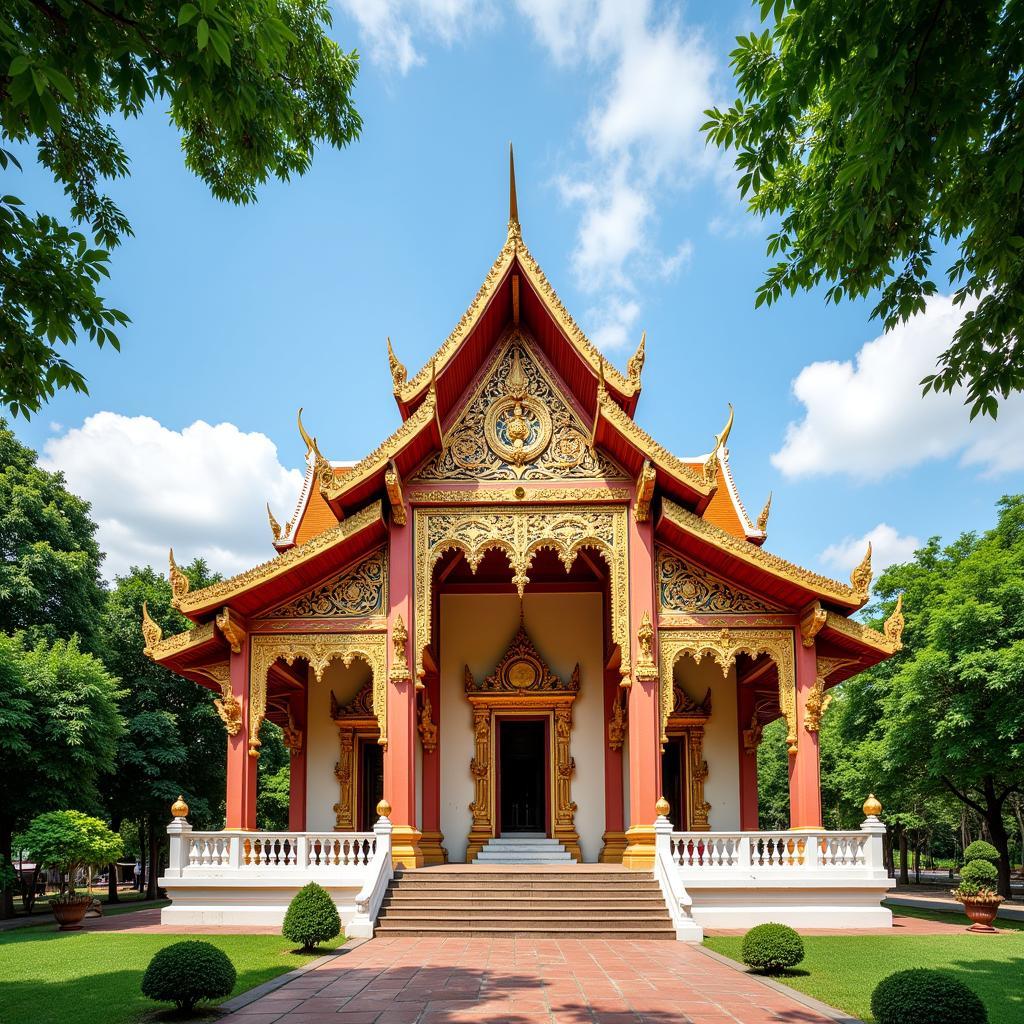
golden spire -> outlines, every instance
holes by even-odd
[[[393,379],[393,385],[395,393],[398,393],[406,383],[407,379],[407,370],[404,364],[401,363],[395,354],[390,338],[391,337],[387,337],[387,347],[390,371]]]
[[[144,649],[143,653],[148,657],[150,657],[154,648],[162,640],[162,628],[149,616],[147,603],[144,599],[142,606],[142,622],[141,627],[144,640]]]
[[[269,522],[273,537],[274,542],[276,543],[280,540],[282,531],[280,525],[272,513],[269,503],[268,501],[266,507]]]
[[[772,492],[770,492],[763,508],[757,519],[756,526],[759,531],[766,533],[771,508],[772,498]]]
[[[513,145],[510,140],[509,147],[509,233],[518,233],[520,226],[519,221],[517,197],[515,174],[514,157]]]
[[[627,377],[632,385],[639,387],[643,368],[645,360],[645,348],[646,330],[642,334],[639,344],[634,354],[627,362]]]
[[[513,353],[513,361],[506,379],[506,391],[511,397],[519,399],[526,395],[527,381],[521,363],[519,351],[517,347]]]
[[[897,602],[893,612],[885,621],[883,631],[886,637],[897,650],[902,648],[902,634],[904,626],[904,617],[902,609],[903,592],[898,595]]]
[[[734,421],[734,410],[733,405],[729,402],[729,415],[725,426],[720,434],[716,435],[716,440],[715,451],[726,446]]]
[[[188,579],[178,566],[174,558],[173,547],[169,551],[169,576],[172,592],[172,606],[177,608],[182,598],[189,592],[190,584]]]
[[[866,599],[869,593],[873,574],[871,565],[872,551],[872,545],[869,540],[866,553],[861,562],[855,567],[850,576],[851,584],[859,597]]]
[[[302,422],[301,415],[304,408],[300,407],[297,416],[299,433],[306,446],[306,458],[313,452],[318,459],[323,459],[319,450],[316,438],[311,437],[305,429]]]

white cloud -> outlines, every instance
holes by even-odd
[[[826,548],[821,555],[821,561],[845,577],[862,560],[869,542],[872,546],[872,563],[873,573],[876,578],[880,573],[893,564],[910,561],[921,544],[916,536],[899,534],[897,530],[886,523],[880,523],[865,535],[857,538],[847,537],[842,541]]]
[[[944,459],[959,455],[961,464],[979,467],[985,476],[1024,469],[1024,396],[1017,394],[1002,402],[998,419],[969,419],[962,387],[948,394],[921,396],[920,380],[935,369],[938,356],[948,346],[966,308],[956,307],[948,296],[929,298],[925,312],[864,345],[852,361],[815,362],[803,368],[792,384],[793,393],[804,406],[803,420],[789,423],[782,448],[771,456],[772,463],[790,478],[843,473],[860,480],[872,481],[932,459]]]
[[[675,253],[661,259],[658,269],[659,276],[666,280],[671,279],[684,267],[688,266],[692,260],[694,249],[692,242],[687,240],[680,244]]]
[[[631,344],[634,348],[639,339],[636,335],[635,326],[640,313],[640,306],[634,301],[624,301],[613,297],[604,304],[588,311],[588,319],[601,325],[592,336],[592,340],[600,349],[607,351],[621,349]]]
[[[231,423],[212,425],[198,420],[177,433],[149,417],[127,417],[106,411],[88,417],[82,426],[45,442],[41,463],[46,469],[64,471],[70,489],[91,502],[101,548],[108,554],[103,569],[109,579],[135,565],[151,565],[165,573],[170,545],[182,564],[199,555],[207,559],[212,569],[229,574],[249,567],[273,555],[264,505],[268,500],[280,519],[291,512],[303,480],[300,472],[281,466],[274,443],[262,433],[244,433]]]

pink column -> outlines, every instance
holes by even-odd
[[[759,824],[758,786],[757,773],[757,744],[747,753],[744,734],[749,732],[755,709],[755,696],[753,688],[737,682],[737,716],[738,748],[740,771],[740,829],[744,831],[757,831]]]
[[[619,673],[615,670],[606,670],[604,682],[604,733],[602,740],[604,751],[605,823],[602,850],[598,859],[603,863],[621,863],[626,846],[624,818],[623,766],[622,741],[620,737],[616,750],[611,748],[609,727],[613,721],[616,706],[620,704],[624,707],[628,696],[619,685]]]
[[[443,843],[443,835],[440,828],[440,787],[441,701],[439,675],[435,672],[429,672],[424,680],[425,694],[429,699],[431,707],[431,720],[437,729],[436,745],[432,751],[422,748],[422,828],[419,846],[423,856],[424,865],[447,863],[448,855]]]
[[[249,685],[249,638],[246,633],[242,640],[240,653],[230,653],[230,680],[233,694],[241,706],[241,727],[237,734],[227,738],[226,818],[224,828],[254,830],[256,826],[257,769],[258,759],[248,753]]]
[[[819,736],[817,732],[810,732],[805,728],[807,699],[814,687],[816,675],[816,646],[805,647],[797,633],[795,638],[796,654],[797,753],[790,757],[789,772],[790,798],[790,828],[795,829],[816,829],[822,827],[822,817],[819,770]]]
[[[289,829],[293,831],[306,831],[307,754],[308,744],[308,688],[304,685],[301,692],[293,694],[290,699],[290,707],[292,724],[301,737],[301,745],[298,753],[292,753],[290,762],[289,819]]]
[[[654,823],[657,813],[655,806],[660,797],[661,778],[659,684],[658,679],[637,680],[635,673],[638,654],[637,630],[645,610],[653,622],[657,622],[654,597],[654,550],[652,522],[637,523],[631,509],[629,515],[630,630],[630,661],[633,681],[629,693],[628,725],[630,788],[630,826],[626,833],[627,845],[622,864],[633,869],[648,869],[654,864]],[[655,633],[653,653],[657,665],[657,637]]]

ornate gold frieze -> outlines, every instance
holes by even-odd
[[[582,548],[593,547],[609,565],[611,602],[612,642],[618,644],[623,655],[619,670],[624,679],[630,675],[629,653],[630,647],[628,592],[627,514],[625,508],[580,505],[572,507],[523,506],[501,511],[482,508],[441,509],[423,508],[415,509],[415,612],[417,677],[423,679],[423,653],[431,641],[432,592],[433,568],[446,551],[460,550],[474,573],[488,550],[504,551],[512,568],[512,579],[521,597],[529,580],[528,570],[537,552],[543,548],[554,550],[568,573]]]
[[[436,750],[438,739],[438,728],[432,718],[432,707],[428,693],[424,689],[422,707],[419,714],[418,729],[422,744],[424,753],[430,754]]]
[[[645,608],[637,633],[638,642],[635,675],[638,680],[658,679],[658,669],[655,663],[653,652],[654,628],[648,612]]]
[[[658,614],[658,629],[721,628],[775,628],[792,627],[797,624],[792,614],[781,613],[719,614],[698,613],[694,614]]]
[[[179,610],[182,601],[189,592],[190,584],[188,577],[181,571],[175,560],[173,548],[169,548],[169,577],[172,593],[171,606]]]
[[[379,726],[379,743],[386,746],[387,737],[386,688],[386,639],[381,634],[337,634],[315,635],[294,634],[290,635],[255,635],[250,638],[249,754],[259,757],[259,730],[266,715],[267,681],[270,668],[279,657],[289,665],[304,657],[319,682],[330,661],[338,658],[348,667],[355,657],[368,663],[373,675],[373,711]]]
[[[754,566],[799,586],[816,592],[819,596],[851,606],[857,606],[863,603],[867,595],[850,586],[795,565],[767,551],[743,538],[737,537],[688,511],[667,498],[662,499],[662,517],[684,532],[700,538]]]
[[[650,516],[650,507],[656,481],[656,473],[649,459],[645,459],[636,482],[636,494],[634,510],[634,514],[636,522],[647,522]]]
[[[386,549],[381,547],[310,591],[268,612],[266,618],[310,618],[358,617],[384,614],[387,603],[388,569]]]
[[[887,654],[893,654],[900,646],[899,641],[895,641],[888,636],[855,620],[833,612],[829,610],[825,624],[827,628],[843,634],[861,643]]]
[[[234,696],[230,681],[230,662],[226,660],[217,664],[193,667],[188,670],[194,674],[201,675],[215,682],[221,690],[221,698],[214,698],[214,706],[225,727],[227,734],[234,737],[240,730],[242,723],[242,709],[240,701]]]
[[[605,487],[547,488],[517,487],[464,489],[457,488],[428,490],[418,489],[410,492],[409,499],[413,504],[471,504],[524,502],[628,502],[633,496],[628,488]]]
[[[779,706],[787,722],[787,744],[790,755],[796,755],[798,740],[797,729],[794,631],[786,630],[723,629],[661,630],[659,636],[661,683],[662,739],[664,743],[669,719],[674,707],[674,666],[682,656],[688,654],[698,663],[706,656],[712,657],[726,677],[735,664],[737,656],[742,653],[755,659],[764,653],[775,662],[778,672]]]
[[[513,329],[455,425],[446,433],[444,449],[427,462],[414,479],[418,481],[473,480],[623,479],[621,471],[602,454],[591,450],[584,427],[538,360],[532,357],[526,337]]]
[[[699,565],[687,561],[659,544],[656,551],[658,595],[660,610],[669,612],[719,613],[724,612],[760,612],[773,610],[771,605],[738,589]]]
[[[824,626],[827,618],[827,613],[818,602],[814,602],[801,617],[799,626],[802,644],[806,649],[814,646],[816,636]]]
[[[386,491],[391,507],[393,523],[398,526],[404,526],[407,520],[401,480],[395,461],[391,460],[388,465],[384,478]]]
[[[150,644],[155,635],[151,632],[149,637],[143,634],[149,649],[144,648],[144,653],[154,661],[160,662],[191,647],[201,645],[210,641],[214,636],[214,623],[210,621],[169,637],[159,639]],[[156,623],[151,621],[153,626],[159,629]]]

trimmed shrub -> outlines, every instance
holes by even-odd
[[[156,1001],[175,1003],[181,1011],[191,1012],[199,1000],[227,997],[236,983],[236,970],[227,955],[208,941],[187,940],[171,944],[158,951],[150,962],[144,974],[141,987],[143,995]]]
[[[995,865],[986,860],[979,860],[969,861],[962,869],[960,875],[961,881],[971,884],[984,885],[996,882],[998,878],[998,871]]]
[[[964,859],[965,863],[977,861],[984,861],[996,864],[999,860],[999,853],[993,845],[983,840],[976,840],[968,845],[964,851]]]
[[[742,948],[742,960],[753,970],[760,973],[774,973],[794,966],[804,960],[804,948],[802,940],[796,931],[788,926],[776,923],[768,923],[756,926],[748,931],[744,938]]]
[[[973,991],[957,979],[942,971],[918,968],[896,972],[883,979],[874,990],[871,999],[871,1010],[878,1024],[905,1024],[909,1022],[926,1021],[930,1024],[987,1024],[988,1016],[983,1003]]]
[[[298,891],[290,903],[283,922],[282,933],[285,938],[301,945],[304,951],[311,951],[320,943],[332,939],[341,933],[341,923],[337,909],[329,894],[315,882],[311,882]]]

